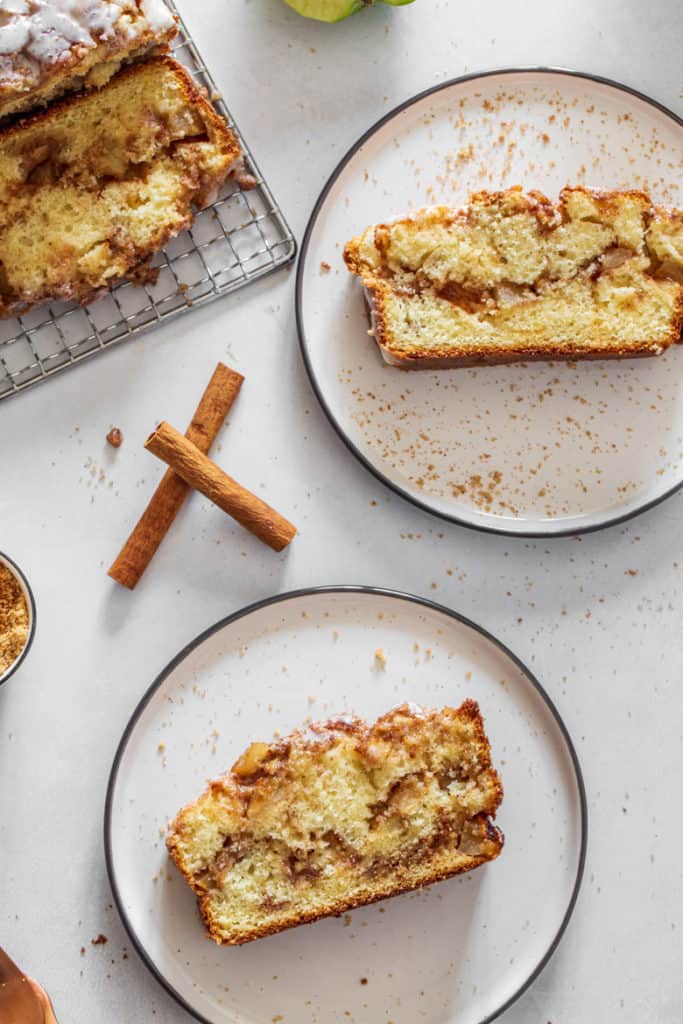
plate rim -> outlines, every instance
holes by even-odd
[[[587,796],[583,772],[572,738],[554,701],[532,671],[507,645],[488,630],[456,610],[427,598],[407,592],[375,586],[340,584],[296,589],[255,601],[222,618],[200,633],[170,660],[147,689],[135,707],[125,727],[117,747],[107,785],[104,813],[103,832],[106,870],[114,902],[127,935],[141,960],[167,993],[200,1024],[216,1024],[190,1005],[168,980],[154,962],[136,932],[128,916],[117,880],[112,847],[112,812],[119,770],[130,739],[143,712],[171,673],[191,654],[208,639],[225,627],[267,607],[306,597],[334,594],[366,594],[415,604],[448,617],[478,633],[511,659],[545,703],[559,729],[572,763],[579,801],[581,835],[576,876],[568,904],[557,931],[545,953],[526,979],[500,1007],[477,1023],[490,1024],[517,1001],[528,989],[542,972],[555,952],[566,930],[576,905],[584,876],[588,837],[588,813]]]
[[[547,539],[585,535],[625,523],[664,502],[683,488],[683,471],[679,481],[662,494],[639,505],[635,508],[592,524],[556,529],[515,530],[470,521],[462,516],[438,510],[411,493],[376,467],[346,433],[336,418],[325,397],[312,365],[303,317],[303,286],[310,241],[322,208],[332,188],[350,161],[372,136],[403,111],[429,97],[457,85],[497,76],[521,74],[557,75],[578,78],[614,88],[650,105],[683,129],[683,118],[664,104],[636,88],[602,75],[554,65],[520,65],[481,70],[454,77],[418,92],[397,105],[373,123],[349,148],[340,159],[327,179],[312,209],[300,246],[296,269],[295,290],[295,317],[300,349],[307,374],[314,393],[331,426],[350,452],[379,482],[412,505],[441,520],[483,533],[511,537]]]

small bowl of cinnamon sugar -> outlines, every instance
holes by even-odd
[[[16,564],[0,551],[0,686],[6,682],[17,670],[26,657],[34,637],[36,618],[35,601],[30,587],[24,575]]]

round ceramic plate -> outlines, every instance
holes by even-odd
[[[159,980],[198,1020],[215,1024],[337,1024],[341,1020],[387,1024],[476,1024],[493,1019],[520,994],[550,957],[571,914],[582,874],[586,832],[586,803],[580,771],[570,739],[549,698],[522,664],[490,635],[446,609],[409,596],[360,588],[332,588],[294,593],[255,605],[213,627],[177,656],[151,687],[132,717],[116,756],[107,797],[105,841],[109,874],[117,905],[135,946]],[[204,789],[206,780],[227,770],[253,739],[267,740],[309,721],[351,712],[371,720],[406,700],[430,706],[456,705],[469,696],[480,703],[506,795],[497,821],[507,837],[502,857],[475,872],[347,915],[299,928],[238,948],[219,948],[206,938],[192,894],[166,855],[163,835],[169,818]]]
[[[683,121],[656,103],[614,83],[565,71],[527,70],[483,74],[453,81],[420,95],[386,116],[352,147],[329,180],[313,212],[302,247],[297,280],[297,320],[306,365],[320,401],[342,439],[378,478],[414,503],[449,520],[492,531],[528,535],[562,535],[598,528],[634,515],[673,492],[683,481],[683,347],[657,358],[611,362],[547,363],[408,373],[385,365],[371,337],[360,286],[342,264],[343,245],[367,226],[433,203],[463,206],[472,191],[522,185],[556,198],[563,185],[577,183],[606,188],[647,187],[656,201],[683,207]]]

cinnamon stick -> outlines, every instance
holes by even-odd
[[[144,573],[177,515],[190,489],[186,482],[169,469],[165,474],[143,514],[108,573],[110,577],[123,586],[133,590]],[[202,453],[207,453],[240,391],[244,379],[242,375],[219,362],[196,410],[186,436]]]
[[[297,532],[295,527],[277,512],[259,498],[241,486],[214,463],[195,445],[166,422],[162,422],[145,444],[146,449],[169,465],[171,469],[189,485],[200,492],[275,551],[280,551],[290,543]]]

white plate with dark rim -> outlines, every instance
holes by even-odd
[[[134,945],[158,980],[198,1020],[212,1024],[329,1024],[343,1020],[391,1024],[482,1024],[493,1019],[525,990],[551,956],[571,915],[582,877],[586,840],[586,799],[579,765],[569,736],[547,693],[514,655],[485,631],[448,609],[408,595],[366,588],[336,587],[295,592],[251,606],[209,629],[178,655],[152,685],[133,714],[117,752],[108,787],[105,821],[107,867],[117,906]],[[473,873],[354,912],[342,919],[329,919],[238,948],[218,948],[206,938],[191,893],[166,856],[163,832],[178,808],[202,792],[207,779],[227,769],[252,740],[290,731],[305,721],[352,711],[370,720],[407,699],[429,706],[457,705],[468,696],[479,701],[506,792],[498,820],[507,840],[500,859]],[[384,669],[374,655],[384,651]]]
[[[297,274],[297,321],[304,358],[314,389],[331,422],[352,452],[384,483],[415,504],[450,521],[493,532],[533,536],[569,535],[624,521],[673,493],[683,482],[683,348],[676,347],[659,358],[610,362],[546,363],[438,371],[405,372],[385,365],[371,337],[360,287],[342,265],[343,244],[366,226],[436,202],[462,206],[472,191],[522,185],[555,197],[566,183],[612,188],[648,186],[655,201],[683,207],[683,120],[654,101],[610,80],[557,69],[512,70],[471,75],[436,87],[406,102],[372,127],[343,158],[326,185],[314,209],[303,242]]]

